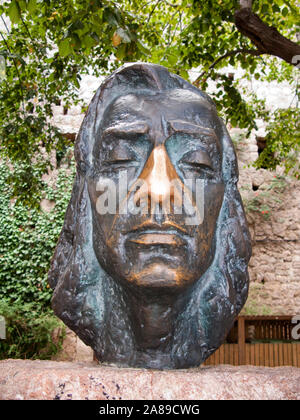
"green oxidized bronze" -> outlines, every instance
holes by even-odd
[[[64,224],[51,266],[49,281],[54,291],[52,304],[55,313],[87,344],[93,348],[99,361],[125,366],[153,368],[184,368],[198,365],[220,346],[246,300],[248,291],[248,277],[247,266],[251,252],[250,239],[241,199],[237,188],[238,172],[236,157],[232,143],[224,124],[218,116],[213,102],[207,95],[160,65],[137,63],[121,68],[106,79],[93,98],[76,141],[75,153],[77,164],[77,174]]]

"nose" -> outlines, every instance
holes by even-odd
[[[148,212],[151,208],[151,213],[156,212],[157,208],[162,209],[164,213],[170,212],[170,208],[174,209],[175,201],[177,206],[181,206],[182,200],[182,196],[179,192],[181,185],[181,181],[169,157],[164,145],[158,145],[153,149],[139,178],[139,181],[142,181],[142,187],[136,192],[135,201],[143,200],[144,205],[148,208]]]

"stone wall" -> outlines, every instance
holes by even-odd
[[[240,171],[240,190],[245,206],[252,240],[253,252],[249,267],[250,277],[250,290],[248,300],[243,313],[262,315],[294,315],[299,313],[300,309],[300,183],[293,178],[284,176],[280,167],[275,173],[263,169],[257,170],[249,165],[258,157],[256,140],[254,135],[248,139],[237,142],[236,147]],[[233,138],[241,133],[237,130],[231,130]],[[250,206],[256,207],[256,211],[249,211]]]
[[[62,347],[61,351],[56,354],[52,359],[54,361],[73,361],[88,362],[92,362],[94,358],[94,354],[92,348],[86,345],[80,340],[76,334],[67,327],[65,327],[65,336]],[[57,342],[61,331],[59,330],[55,330],[52,336],[52,341]]]
[[[250,291],[248,300],[245,309],[248,314],[259,314],[294,315],[299,313],[300,307],[300,191],[299,182],[289,180],[283,191],[279,193],[271,190],[266,192],[274,195],[271,199],[278,199],[272,201],[268,213],[257,212],[247,213],[253,248],[253,252],[249,267],[250,277]],[[266,171],[259,171],[266,177],[255,194],[261,194],[260,189],[269,186],[272,181],[268,181],[270,174]],[[248,174],[251,183],[251,170],[247,170]],[[242,196],[247,195],[241,189]],[[256,178],[254,174],[252,180]],[[261,190],[263,195],[265,190]]]

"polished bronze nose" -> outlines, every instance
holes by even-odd
[[[135,202],[141,201],[153,214],[158,209],[166,214],[174,210],[174,205],[181,207],[182,205],[182,183],[168,155],[164,145],[159,145],[154,148],[151,153],[139,178],[141,185],[140,189],[135,193]]]

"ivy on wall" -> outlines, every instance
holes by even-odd
[[[0,313],[6,320],[6,340],[0,340],[0,359],[7,358],[48,358],[59,349],[63,336],[62,332],[56,343],[52,340],[51,336],[54,330],[61,326],[61,322],[54,316],[50,308],[51,290],[47,282],[47,275],[50,263],[63,223],[65,211],[70,197],[74,175],[74,164],[67,168],[59,169],[58,176],[54,186],[50,186],[44,183],[43,197],[54,202],[54,207],[49,213],[37,208],[28,208],[21,202],[17,203],[10,200],[10,189],[8,180],[11,173],[8,165],[2,162],[0,166]]]
[[[57,180],[54,186],[50,187],[45,184],[44,198],[53,200],[55,205],[52,211],[48,213],[36,208],[28,209],[21,203],[11,203],[9,185],[7,181],[10,175],[9,166],[3,163],[0,166],[0,274],[0,298],[7,301],[38,302],[41,307],[48,307],[51,295],[47,281],[47,274],[51,258],[63,223],[65,210],[70,197],[74,173],[70,173],[70,169],[60,169]]]

